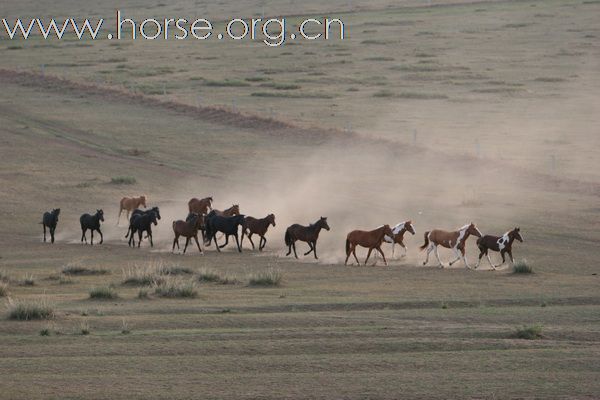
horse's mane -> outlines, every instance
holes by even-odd
[[[467,229],[470,225],[471,224],[467,224],[462,227],[458,229],[460,230],[458,231],[462,231]]]

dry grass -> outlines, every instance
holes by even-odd
[[[170,298],[196,298],[198,294],[197,288],[194,282],[177,277],[168,277],[163,281],[154,285],[154,293],[156,296]]]
[[[7,306],[8,308],[8,318],[12,320],[29,320],[50,319],[54,318],[54,307],[44,298],[37,300],[20,300],[14,301],[10,299]]]
[[[250,286],[276,287],[281,285],[283,279],[283,275],[281,271],[273,268],[269,268],[269,269],[251,274],[249,275],[248,280]]]

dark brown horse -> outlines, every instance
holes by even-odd
[[[439,257],[438,249],[438,245],[448,248],[453,250],[456,255],[456,259],[450,262],[450,266],[461,258],[467,269],[470,269],[465,254],[465,242],[471,234],[481,238],[482,234],[472,222],[455,231],[447,231],[436,229],[429,232],[425,232],[424,236],[425,242],[419,249],[423,250],[427,247],[427,256],[422,265],[426,265],[429,259],[429,254],[435,250],[435,254],[441,268],[444,267]]]
[[[392,257],[394,257],[395,248],[395,244],[399,244],[404,250],[404,256],[406,255],[407,251],[405,244],[403,243],[404,235],[407,231],[414,235],[415,231],[411,221],[402,222],[396,225],[392,228],[393,236],[386,236],[384,239],[385,242],[392,244]]]
[[[141,206],[146,207],[146,197],[147,196],[143,195],[139,197],[123,197],[120,201],[120,209],[118,217],[117,226],[119,223],[121,214],[123,210],[126,210],[127,218],[129,221],[130,213]]]
[[[200,252],[203,253],[198,240],[198,232],[200,228],[201,222],[201,216],[197,214],[193,213],[188,216],[186,221],[179,220],[177,221],[173,221],[173,224],[172,224],[175,237],[173,243],[172,251],[174,251],[175,245],[180,249],[179,244],[179,237],[182,236],[186,238],[185,246],[183,252],[185,254],[187,247],[189,243],[192,238],[194,239]]]
[[[240,214],[240,212],[239,205],[235,204],[237,205],[233,205],[227,209],[223,210],[223,211],[215,209],[212,210],[216,215],[226,217],[230,217],[235,216]]]
[[[499,236],[485,235],[477,240],[477,245],[480,251],[479,258],[475,268],[478,268],[482,257],[486,255],[491,266],[494,270],[505,263],[505,254],[508,253],[513,264],[514,264],[514,259],[512,253],[512,245],[515,239],[521,242],[523,242],[519,227],[515,227],[514,229],[506,233],[500,237]],[[488,253],[489,250],[500,252],[502,259],[502,263],[496,266],[494,266]]]
[[[393,237],[393,233],[389,225],[386,224],[374,230],[370,231],[354,230],[347,235],[345,250],[347,256],[345,262],[346,266],[351,253],[360,267],[360,263],[356,255],[356,247],[361,246],[369,249],[365,262],[366,265],[373,249],[376,249],[382,256],[385,264],[387,267],[387,261],[383,252],[380,247],[384,241],[385,236]]]
[[[207,214],[212,208],[213,197],[207,197],[206,198],[200,199],[196,198],[192,198],[188,203],[189,213],[195,213],[199,215]]]
[[[326,217],[321,217],[317,222],[308,226],[303,226],[298,224],[294,224],[288,227],[285,234],[285,243],[288,247],[288,252],[285,256],[289,256],[293,250],[295,258],[298,258],[296,251],[295,242],[299,240],[308,243],[310,250],[304,254],[305,256],[313,252],[315,259],[318,259],[316,249],[316,245],[321,229],[330,230]]]
[[[257,219],[249,216],[245,217],[244,223],[242,227],[242,236],[241,241],[243,244],[244,235],[247,234],[253,249],[255,249],[255,246],[252,240],[252,235],[255,234],[259,235],[260,238],[259,243],[259,251],[262,251],[265,246],[267,241],[265,235],[270,225],[274,227],[276,226],[275,222],[275,218],[274,214],[270,214],[263,219]]]

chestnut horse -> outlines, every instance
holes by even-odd
[[[407,249],[403,241],[404,235],[407,231],[414,235],[415,231],[411,221],[402,222],[394,226],[392,230],[393,235],[384,237],[384,241],[392,244],[392,257],[394,257],[395,248],[395,244],[399,244],[404,250],[404,257],[407,253]]]
[[[262,251],[265,246],[267,241],[265,235],[270,225],[274,227],[276,226],[275,222],[275,218],[274,214],[270,214],[263,219],[257,219],[249,216],[245,217],[244,223],[242,227],[242,234],[241,243],[243,244],[244,235],[247,234],[253,249],[255,249],[255,246],[251,238],[253,234],[257,234],[260,238],[259,243],[259,251]]]
[[[354,230],[347,235],[345,250],[347,256],[345,262],[346,266],[348,259],[352,253],[359,266],[361,265],[356,255],[356,247],[360,245],[361,246],[369,249],[365,262],[366,265],[373,249],[375,249],[382,255],[385,265],[388,266],[387,261],[383,252],[380,247],[384,241],[385,236],[393,237],[393,233],[389,225],[386,224],[374,230],[370,231]]]
[[[139,197],[123,197],[120,201],[120,209],[118,217],[117,226],[119,223],[121,214],[123,210],[126,210],[127,220],[129,220],[130,214],[131,212],[140,207],[140,205],[146,208],[146,197],[147,196],[143,195]]]
[[[189,213],[195,213],[199,215],[207,214],[212,208],[213,197],[207,197],[206,198],[200,199],[196,198],[192,198],[188,203]]]
[[[235,204],[236,205],[233,205],[229,208],[222,211],[221,210],[213,209],[214,214],[219,216],[228,217],[239,215],[240,213],[239,205]]]
[[[304,254],[305,256],[313,252],[315,259],[318,259],[316,249],[316,245],[321,229],[330,230],[326,217],[321,217],[317,222],[308,226],[304,226],[297,224],[293,224],[286,229],[285,238],[285,243],[288,247],[288,252],[286,256],[290,255],[293,249],[295,258],[298,258],[296,251],[295,242],[299,240],[308,243],[310,250]]]
[[[459,230],[451,232],[437,229],[424,233],[425,243],[419,248],[423,251],[427,247],[427,256],[422,265],[426,265],[429,259],[429,254],[435,250],[435,254],[441,268],[444,267],[439,257],[438,249],[438,245],[448,248],[453,250],[456,255],[456,259],[450,262],[450,266],[461,258],[467,269],[470,269],[465,254],[465,242],[471,234],[481,238],[482,234],[472,222],[460,228]]]
[[[477,245],[480,251],[479,258],[475,268],[478,268],[482,257],[486,255],[489,262],[493,270],[505,263],[505,253],[509,254],[512,263],[514,264],[514,259],[512,253],[512,245],[515,239],[521,242],[523,242],[519,227],[516,227],[512,230],[507,232],[501,237],[489,235],[485,235],[477,240]],[[489,250],[500,252],[502,257],[502,263],[496,266],[494,266],[488,253]]]
[[[194,239],[201,254],[203,253],[198,240],[198,231],[200,227],[202,219],[201,216],[195,213],[191,213],[185,221],[180,220],[174,221],[172,225],[175,237],[173,242],[172,251],[173,252],[175,248],[175,244],[179,250],[179,237],[182,236],[186,238],[185,246],[183,251],[184,255],[192,237]]]

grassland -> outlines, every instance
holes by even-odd
[[[302,43],[271,50],[252,44],[185,43],[181,44],[96,42],[85,48],[69,42],[0,43],[0,86],[4,94],[0,100],[0,282],[6,310],[0,314],[0,398],[325,398],[595,398],[600,391],[600,333],[597,261],[599,184],[597,170],[598,47],[593,44],[600,4],[585,2],[494,2],[426,7],[378,1],[367,4],[331,3],[349,23],[350,40],[340,43]],[[186,217],[188,198],[210,195],[219,209],[238,202],[244,214],[261,217],[274,211],[278,225],[269,231],[266,252],[235,252],[232,247],[219,254],[209,246],[202,257],[193,246],[186,255],[171,252],[171,221]],[[473,219],[484,233],[501,233],[519,224],[526,241],[515,245],[515,255],[533,269],[533,274],[516,274],[508,267],[498,271],[424,267],[418,248],[427,229],[457,227]],[[391,267],[343,267],[343,240],[347,231],[410,219],[414,221],[418,235],[407,238],[408,256],[391,261]],[[120,197],[145,193],[164,216],[155,230],[155,248],[129,249],[124,242],[125,226],[115,226]],[[282,238],[286,225],[313,221],[327,215],[333,231],[323,233],[319,243],[321,261],[285,259]],[[190,12],[199,9],[224,18],[237,11],[251,15],[260,3],[251,1],[238,4],[182,3],[136,7],[135,13]],[[79,244],[78,215],[99,208],[105,209],[105,245],[91,247]],[[41,212],[61,206],[56,245],[41,244]],[[272,4],[281,14],[312,15],[327,12],[327,4]],[[44,307],[39,320],[10,320],[11,309],[20,303]],[[30,12],[34,2],[7,4],[9,14]],[[67,12],[69,1],[57,1],[56,15]],[[466,249],[472,264],[477,254],[471,238]],[[99,16],[111,9],[110,1],[94,7]],[[547,165],[549,154],[555,154],[559,167],[553,170]],[[303,98],[296,95],[316,93],[333,98]],[[283,93],[289,96],[257,96],[252,93]],[[36,76],[43,61],[45,77]],[[475,138],[483,154],[475,155]],[[92,293],[111,294],[90,299]]]

